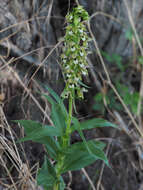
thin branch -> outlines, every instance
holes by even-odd
[[[96,189],[93,183],[88,174],[84,168],[82,168],[82,171],[89,182],[93,190],[97,190]]]

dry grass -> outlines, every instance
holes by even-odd
[[[39,190],[41,189],[37,187],[35,179],[32,177],[33,173],[34,170],[35,172],[35,168],[38,168],[38,164],[29,169],[29,167],[28,163],[23,163],[23,161],[21,159],[21,152],[19,152],[19,148],[18,148],[16,143],[17,137],[12,128],[8,123],[4,113],[3,111],[2,104],[0,107],[0,119],[1,123],[0,125],[2,133],[1,132],[0,139],[0,159],[1,167],[3,167],[3,175],[7,176],[7,180],[5,178],[1,179],[0,178],[0,183],[5,189],[13,190],[11,189],[16,190],[20,189],[23,190],[32,190],[39,189]],[[17,174],[18,174],[17,179],[13,179],[13,177],[10,171],[12,170],[16,170]],[[24,155],[25,155],[24,150],[21,144],[20,145],[22,150]],[[5,183],[8,179],[8,182],[10,179],[10,183]],[[6,134],[6,133],[8,133],[7,137]]]

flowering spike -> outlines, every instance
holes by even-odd
[[[70,96],[74,97],[75,95],[79,98],[83,98],[83,93],[85,89],[81,87],[80,81],[82,80],[82,75],[86,76],[88,74],[87,67],[87,57],[88,51],[87,53],[88,45],[89,37],[88,37],[86,28],[85,23],[84,21],[88,20],[89,17],[87,12],[84,10],[82,6],[79,6],[75,8],[74,7],[73,11],[66,16],[67,24],[66,29],[66,33],[64,38],[64,42],[63,53],[61,56],[61,62],[66,85],[62,95],[63,98],[68,98],[70,94]]]

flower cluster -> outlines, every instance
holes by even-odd
[[[62,94],[63,97],[66,98],[70,95],[75,98],[75,95],[80,98],[83,98],[83,92],[88,90],[86,90],[81,84],[82,84],[82,76],[86,76],[88,74],[87,67],[87,58],[88,50],[87,52],[89,38],[87,34],[86,26],[84,21],[88,20],[89,17],[87,12],[81,7],[83,6],[79,6],[75,8],[74,7],[73,11],[66,16],[67,24],[66,29],[66,33],[64,39],[64,43],[63,52],[61,56],[62,61],[61,62],[66,85],[64,90]]]

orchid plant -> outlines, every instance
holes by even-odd
[[[20,140],[21,142],[29,140],[40,143],[44,144],[47,151],[43,165],[39,170],[37,176],[37,183],[42,186],[46,190],[64,190],[66,186],[63,179],[62,174],[70,171],[79,170],[91,164],[97,160],[102,160],[108,165],[108,161],[106,156],[103,151],[105,144],[94,139],[86,141],[86,140],[83,134],[83,130],[88,130],[92,129],[96,127],[116,127],[115,125],[103,119],[95,118],[81,122],[79,122],[77,118],[73,116],[73,108],[74,102],[76,98],[84,99],[83,92],[87,91],[84,84],[82,82],[82,77],[88,75],[87,67],[88,43],[90,39],[87,33],[86,22],[89,18],[87,11],[81,6],[76,6],[78,7],[73,8],[72,12],[68,13],[66,17],[67,24],[66,31],[64,39],[64,43],[63,52],[61,56],[61,65],[63,74],[65,81],[65,87],[63,92],[60,98],[50,87],[46,87],[50,94],[50,96],[44,95],[51,104],[51,118],[54,126],[44,125],[35,121],[27,120],[21,120],[17,121],[25,128],[26,136]],[[71,136],[74,131],[78,131],[82,140],[82,142],[71,144]],[[68,110],[66,108],[64,104],[64,99],[69,99]]]

